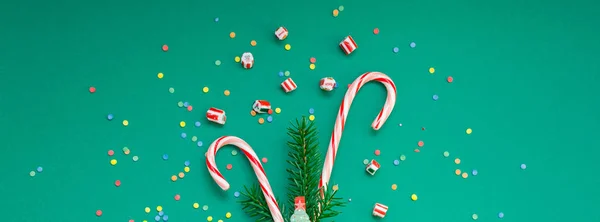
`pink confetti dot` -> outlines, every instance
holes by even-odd
[[[187,110],[191,112],[193,109],[194,108],[190,105],[188,105]]]
[[[268,161],[269,160],[265,157],[263,157],[262,160],[263,163],[267,163]]]
[[[96,216],[100,217],[100,215],[101,217],[103,213],[102,210],[97,210],[96,212]]]
[[[179,199],[181,198],[179,194],[176,194],[174,197],[175,200],[177,201],[181,200]]]
[[[378,148],[376,151],[375,149],[375,155],[378,156],[379,156],[381,152]]]
[[[227,164],[226,168],[227,170],[231,170],[232,168],[232,164]]]
[[[118,187],[122,186],[121,185],[121,181],[120,180],[116,180],[115,182],[115,186]]]
[[[114,155],[114,151],[112,150],[108,150],[108,154],[109,156],[113,156]]]
[[[89,92],[91,93],[95,93],[96,92],[96,88],[92,86],[93,87],[89,87]]]
[[[167,52],[169,48],[168,45],[167,46],[166,44],[162,46],[162,50],[165,52]]]
[[[423,141],[419,141],[418,144],[419,147],[423,147],[424,146],[424,142]]]

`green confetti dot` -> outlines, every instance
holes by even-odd
[[[207,211],[209,207],[208,206],[208,205],[205,205],[201,208],[206,211],[206,209]]]
[[[448,151],[446,151],[443,153],[444,157],[449,157],[449,155],[450,155]]]
[[[290,71],[285,71],[284,74],[286,76],[290,76]]]
[[[221,61],[220,60],[216,60],[215,63],[215,65],[220,66],[221,65]]]
[[[342,5],[343,6],[339,6],[338,9],[340,12],[343,11],[344,11],[344,6]]]
[[[176,90],[172,87],[170,87],[169,90],[170,93],[174,93],[175,91]]]
[[[239,153],[235,150],[232,150],[231,154],[234,156],[238,154]]]
[[[193,142],[196,142],[198,138],[196,137],[198,136],[194,136],[191,138]]]
[[[180,108],[184,106],[184,103],[181,101],[180,100],[177,104],[179,108],[180,106]]]
[[[368,159],[364,159],[363,161],[363,165],[364,163],[365,165],[369,163],[369,160]]]
[[[32,177],[36,175],[35,171],[32,171],[28,174]]]
[[[401,155],[400,158],[401,161],[403,161],[407,158],[406,157],[405,155]]]

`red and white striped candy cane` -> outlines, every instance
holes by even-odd
[[[341,104],[337,117],[324,163],[324,165],[320,182],[320,187],[322,187],[325,191],[329,182],[341,137],[352,101],[362,86],[366,83],[372,81],[376,81],[381,83],[387,88],[387,98],[384,106],[377,116],[372,124],[372,128],[377,131],[385,122],[391,113],[395,105],[396,99],[396,88],[394,83],[386,74],[379,72],[368,72],[363,74],[352,83],[349,87]]]
[[[224,146],[229,145],[237,146],[245,155],[250,162],[252,167],[254,170],[258,179],[261,188],[274,221],[275,222],[282,222],[284,221],[278,205],[267,177],[260,161],[256,154],[250,146],[250,145],[240,138],[232,136],[222,136],[213,142],[208,149],[206,156],[206,162],[209,173],[218,185],[224,190],[227,190],[231,187],[217,168],[215,160],[215,156],[218,150]]]

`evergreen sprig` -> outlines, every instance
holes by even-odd
[[[323,199],[321,196],[322,188],[318,187],[321,174],[322,160],[319,150],[318,143],[318,134],[314,122],[310,121],[304,116],[300,120],[296,119],[287,130],[287,133],[292,139],[286,143],[290,149],[287,162],[291,165],[286,170],[289,176],[288,180],[289,184],[287,189],[288,205],[292,210],[286,210],[285,204],[280,204],[280,209],[285,221],[288,221],[295,208],[294,198],[298,196],[305,196],[306,212],[309,216],[311,222],[319,222],[323,219],[335,217],[341,213],[334,208],[346,206],[343,200],[334,195],[338,192],[329,187],[324,193]],[[273,221],[273,219],[259,184],[254,184],[251,188],[244,187],[245,191],[241,193],[243,197],[240,202],[244,211],[251,217],[256,218],[256,221]],[[278,199],[277,203],[282,203]]]
[[[290,167],[286,170],[289,176],[288,196],[288,200],[290,207],[294,207],[294,199],[298,196],[304,196],[306,203],[306,212],[312,221],[316,222],[321,213],[319,209],[320,190],[319,189],[320,169],[322,165],[318,144],[318,135],[314,123],[304,117],[291,123],[287,133],[292,139],[286,143],[290,149],[288,154]]]

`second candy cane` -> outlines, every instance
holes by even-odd
[[[213,142],[208,149],[206,156],[206,162],[209,173],[218,185],[224,190],[228,190],[230,186],[218,169],[216,165],[215,156],[218,150],[224,146],[229,145],[234,145],[241,149],[251,164],[259,181],[260,186],[267,203],[268,208],[269,208],[274,222],[284,222],[283,218],[271,187],[265,172],[259,159],[251,147],[243,140],[237,137],[231,136],[222,136]]]
[[[379,72],[367,72],[358,77],[349,87],[341,104],[336,120],[325,159],[320,182],[320,187],[326,190],[330,179],[334,163],[343,131],[351,104],[361,87],[368,82],[375,81],[382,83],[386,87],[387,93],[387,98],[383,108],[381,110],[373,122],[371,127],[375,130],[379,130],[380,128],[385,122],[391,113],[395,105],[396,99],[396,88],[394,83],[386,74]]]

